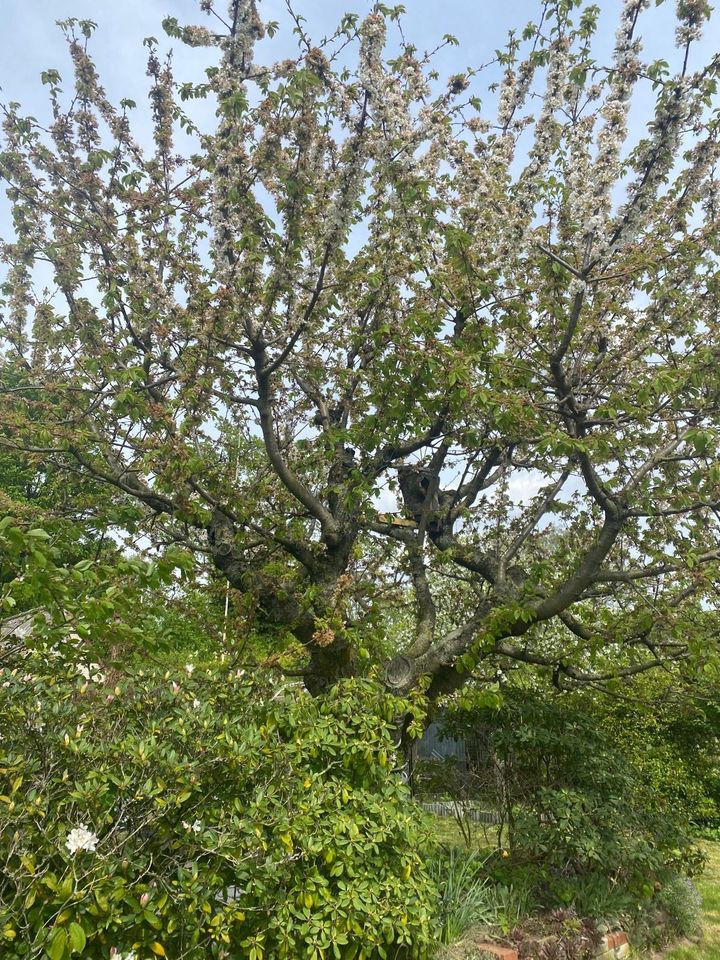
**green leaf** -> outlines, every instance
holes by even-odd
[[[34,528],[27,531],[27,536],[30,538],[35,539],[50,540],[50,535],[46,531],[40,528]]]
[[[147,909],[143,911],[143,916],[147,923],[155,929],[158,930],[162,928],[162,921],[156,914],[151,911]]]
[[[82,953],[85,948],[87,940],[85,932],[82,926],[76,922],[71,922],[68,929],[71,949],[73,953]]]
[[[50,960],[62,960],[66,956],[68,943],[67,942],[68,938],[67,933],[64,929],[59,928],[54,931],[51,937],[49,944],[46,948],[46,952]]]

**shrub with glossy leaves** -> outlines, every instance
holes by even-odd
[[[69,672],[56,678],[32,675],[32,662],[0,679],[0,954],[4,958],[131,957],[135,960],[222,958],[343,958],[424,958],[431,952],[433,886],[422,865],[419,816],[392,764],[397,712],[414,708],[388,696],[367,680],[346,681],[338,696],[315,700],[290,685],[280,689],[260,677],[247,678],[221,669],[190,669],[179,675],[128,673],[113,687]]]

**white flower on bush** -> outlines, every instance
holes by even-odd
[[[111,960],[137,960],[137,955],[135,951],[131,950],[126,953],[122,953],[122,952],[113,947],[111,949],[110,956]]]
[[[191,676],[195,669],[195,667],[193,663],[187,663],[185,666],[185,670],[189,677],[190,676]]]
[[[196,698],[193,701],[192,705],[195,710],[199,709],[201,705],[201,701]]]
[[[202,825],[200,820],[196,820],[191,824],[186,821],[182,821],[182,825],[185,830],[194,832],[196,834],[202,831]]]
[[[90,663],[89,665],[83,664],[77,664],[77,673],[82,676],[85,680],[100,683],[104,682],[105,677],[103,673],[98,671],[100,666],[98,663]]]
[[[66,847],[73,856],[80,851],[84,851],[95,852],[99,838],[84,825],[71,829],[66,842]]]

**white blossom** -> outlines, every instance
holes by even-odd
[[[711,9],[706,0],[678,0],[677,7],[677,15],[680,22],[675,35],[676,43],[679,47],[683,47],[701,38],[703,24],[708,19]]]
[[[528,59],[519,64],[517,72],[511,66],[506,70],[500,88],[497,115],[498,124],[503,130],[507,129],[515,113],[525,103],[535,71],[534,62]]]
[[[184,42],[191,46],[211,46],[215,41],[215,37],[208,28],[195,25],[189,25],[184,28],[183,35]]]
[[[100,665],[97,663],[91,663],[89,664],[78,664],[76,668],[78,674],[88,681],[92,680],[93,682],[100,683],[104,682],[105,676],[100,670]]]
[[[523,172],[519,183],[522,187],[518,196],[520,207],[528,214],[533,195],[533,189],[545,173],[558,140],[559,128],[555,116],[556,112],[562,105],[567,76],[570,46],[566,38],[561,38],[553,44],[548,70],[542,110],[535,126],[534,143],[530,152],[529,162]]]
[[[604,124],[597,137],[597,154],[592,169],[574,189],[572,199],[573,217],[581,225],[583,237],[594,236],[595,249],[600,252],[607,243],[602,235],[610,210],[611,192],[621,173],[621,151],[628,132],[628,105],[641,68],[639,57],[642,43],[633,36],[638,15],[649,6],[649,0],[625,0],[616,39],[613,60],[613,73],[608,95],[600,111]]]
[[[232,50],[231,58],[233,65],[239,66],[242,72],[247,74],[252,66],[253,49],[256,41],[264,35],[264,27],[258,13],[255,0],[239,0],[238,4],[230,3],[229,14],[231,21],[235,21],[237,26],[232,43]],[[239,59],[232,55],[239,55]]]
[[[73,855],[80,851],[95,852],[99,838],[84,825],[82,823],[80,826],[72,829],[68,835],[66,846],[70,853]]]

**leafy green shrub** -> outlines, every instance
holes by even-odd
[[[442,850],[430,861],[429,870],[439,894],[438,918],[441,930],[440,939],[443,944],[451,944],[458,940],[466,930],[472,926],[489,925],[495,923],[495,912],[492,900],[492,892],[487,880],[484,859],[477,855],[458,848],[451,847]]]
[[[574,908],[580,917],[592,917],[601,922],[610,929],[623,926],[627,917],[638,908],[638,897],[622,886],[611,882],[605,877],[596,872],[585,876],[575,877],[570,887]]]
[[[702,900],[695,884],[687,877],[673,874],[663,885],[656,898],[657,905],[666,915],[673,932],[679,937],[686,937],[699,932],[702,913]]]
[[[35,676],[30,660],[21,671],[4,671],[0,679],[0,951],[1,957],[106,960],[114,953],[136,960],[222,958],[343,958],[424,958],[431,952],[434,889],[418,852],[423,836],[417,810],[391,764],[397,712],[413,708],[386,695],[370,681],[346,681],[336,695],[317,701],[291,687],[276,689],[266,681],[208,669],[161,675],[127,674],[112,688],[69,672],[56,677]]]
[[[33,622],[30,634],[25,641],[25,647],[56,662],[62,670],[63,657],[77,657],[80,649],[88,652],[88,658],[110,662],[118,651],[142,651],[151,646],[154,652],[163,647],[161,633],[172,634],[168,627],[173,618],[167,609],[167,594],[179,583],[178,574],[185,576],[194,563],[186,551],[170,547],[162,557],[150,562],[134,557],[85,558],[73,564],[66,563],[63,553],[45,529],[28,526],[9,514],[0,520],[0,620],[25,611]],[[0,648],[0,668],[17,665],[5,649]],[[162,630],[158,629],[158,611],[163,611]]]
[[[720,711],[713,688],[703,690],[703,686],[668,671],[638,677],[633,684],[633,696],[624,698],[599,698],[596,702],[583,697],[598,718],[604,733],[629,759],[656,796],[664,798],[688,820],[705,825],[720,823],[720,771],[717,762],[720,728]]]
[[[540,895],[547,906],[571,905],[589,878],[596,878],[599,888],[629,890],[636,902],[652,897],[655,881],[670,869],[692,873],[701,863],[693,846],[682,811],[675,808],[668,798],[654,791],[626,756],[615,748],[582,703],[565,696],[548,703],[528,690],[507,688],[503,705],[496,711],[457,712],[447,723],[451,733],[463,735],[482,723],[490,728],[490,749],[496,765],[498,785],[497,803],[507,828],[507,843],[511,856],[493,866],[496,883],[513,883],[519,867],[533,865]]]
[[[720,824],[713,824],[693,825],[692,831],[694,839],[699,839],[716,842],[720,842]]]
[[[690,936],[699,932],[701,915],[701,898],[693,883],[689,878],[674,874],[666,878],[664,883],[651,899],[642,904],[626,917],[625,928],[628,933],[631,944],[643,955],[660,950],[679,938]]]

